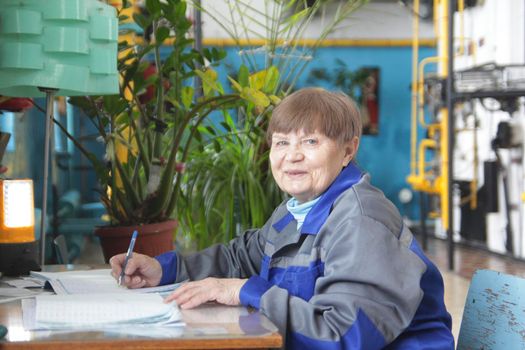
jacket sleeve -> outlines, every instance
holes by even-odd
[[[305,287],[310,283],[314,284],[313,295],[307,300],[293,295],[286,289],[272,284],[258,276],[251,277],[241,290],[241,303],[258,308],[277,325],[281,333],[287,335],[286,348],[295,349],[380,349],[397,337],[410,323],[423,297],[423,293],[419,284],[427,266],[409,249],[410,241],[406,242],[397,237],[382,224],[367,216],[361,216],[351,220],[342,222],[333,229],[327,243],[319,253],[321,264],[321,273],[312,283],[308,280],[313,274],[309,271],[293,276],[296,283]],[[405,237],[412,237],[407,229]],[[287,278],[287,270],[285,270],[283,280]]]
[[[258,273],[259,271],[263,254],[264,240],[261,234],[261,230],[248,230],[240,236],[233,239],[227,244],[217,244],[198,252],[184,256],[174,252],[165,253],[156,257],[161,264],[163,273],[160,285],[187,280],[197,280],[209,277],[232,278],[246,278]]]

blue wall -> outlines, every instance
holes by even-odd
[[[415,195],[411,202],[405,205],[401,204],[398,198],[399,191],[405,187],[410,188],[405,180],[410,170],[410,115],[411,93],[410,87],[412,74],[412,47],[321,47],[298,81],[297,87],[304,87],[310,85],[306,81],[310,71],[316,68],[324,68],[330,72],[337,67],[336,60],[342,60],[350,71],[366,66],[374,66],[380,68],[379,105],[380,112],[379,135],[363,135],[358,155],[358,162],[361,168],[371,175],[372,183],[381,189],[389,199],[393,201],[402,214],[412,219],[419,218],[419,199]],[[226,62],[233,67],[238,66],[240,62],[236,49],[228,49]],[[436,54],[435,48],[421,48],[419,53],[420,59]],[[335,86],[323,84],[325,88],[334,90]]]
[[[376,66],[380,68],[379,105],[380,112],[379,135],[366,135],[362,136],[358,157],[358,163],[365,170],[370,173],[373,184],[381,189],[389,199],[393,201],[402,213],[410,218],[415,219],[419,217],[419,202],[416,195],[408,205],[402,205],[398,199],[398,192],[405,187],[409,187],[405,180],[410,170],[410,112],[411,94],[410,87],[412,74],[411,69],[411,59],[412,51],[410,47],[354,47],[350,48],[321,48],[309,68],[335,66],[335,60],[339,58],[345,62],[349,69],[357,69],[363,66]],[[435,55],[435,48],[422,48],[419,53],[421,58]]]

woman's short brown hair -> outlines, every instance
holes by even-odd
[[[295,92],[283,99],[273,111],[266,135],[268,143],[271,144],[272,135],[276,132],[285,134],[295,131],[303,130],[307,133],[319,132],[336,141],[342,143],[352,140],[355,136],[360,137],[362,130],[362,124],[359,111],[355,104],[347,95],[337,92],[332,92],[319,88],[305,88]]]

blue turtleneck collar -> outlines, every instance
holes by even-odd
[[[305,218],[303,223],[300,229],[300,233],[309,234],[317,234],[328,217],[333,204],[340,194],[350,188],[361,179],[363,174],[353,162],[344,168],[334,181],[322,195],[316,199],[316,203],[312,206]],[[287,214],[272,226],[279,232],[289,223],[295,218],[289,210]]]

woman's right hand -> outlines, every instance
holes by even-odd
[[[125,274],[121,284],[131,289],[146,287],[153,287],[158,285],[162,276],[162,268],[159,262],[155,259],[146,255],[136,253],[132,253],[132,255],[129,259],[124,272]],[[119,254],[112,257],[109,262],[112,270],[111,273],[114,278],[118,280],[122,270],[122,266],[124,263],[126,254]]]

